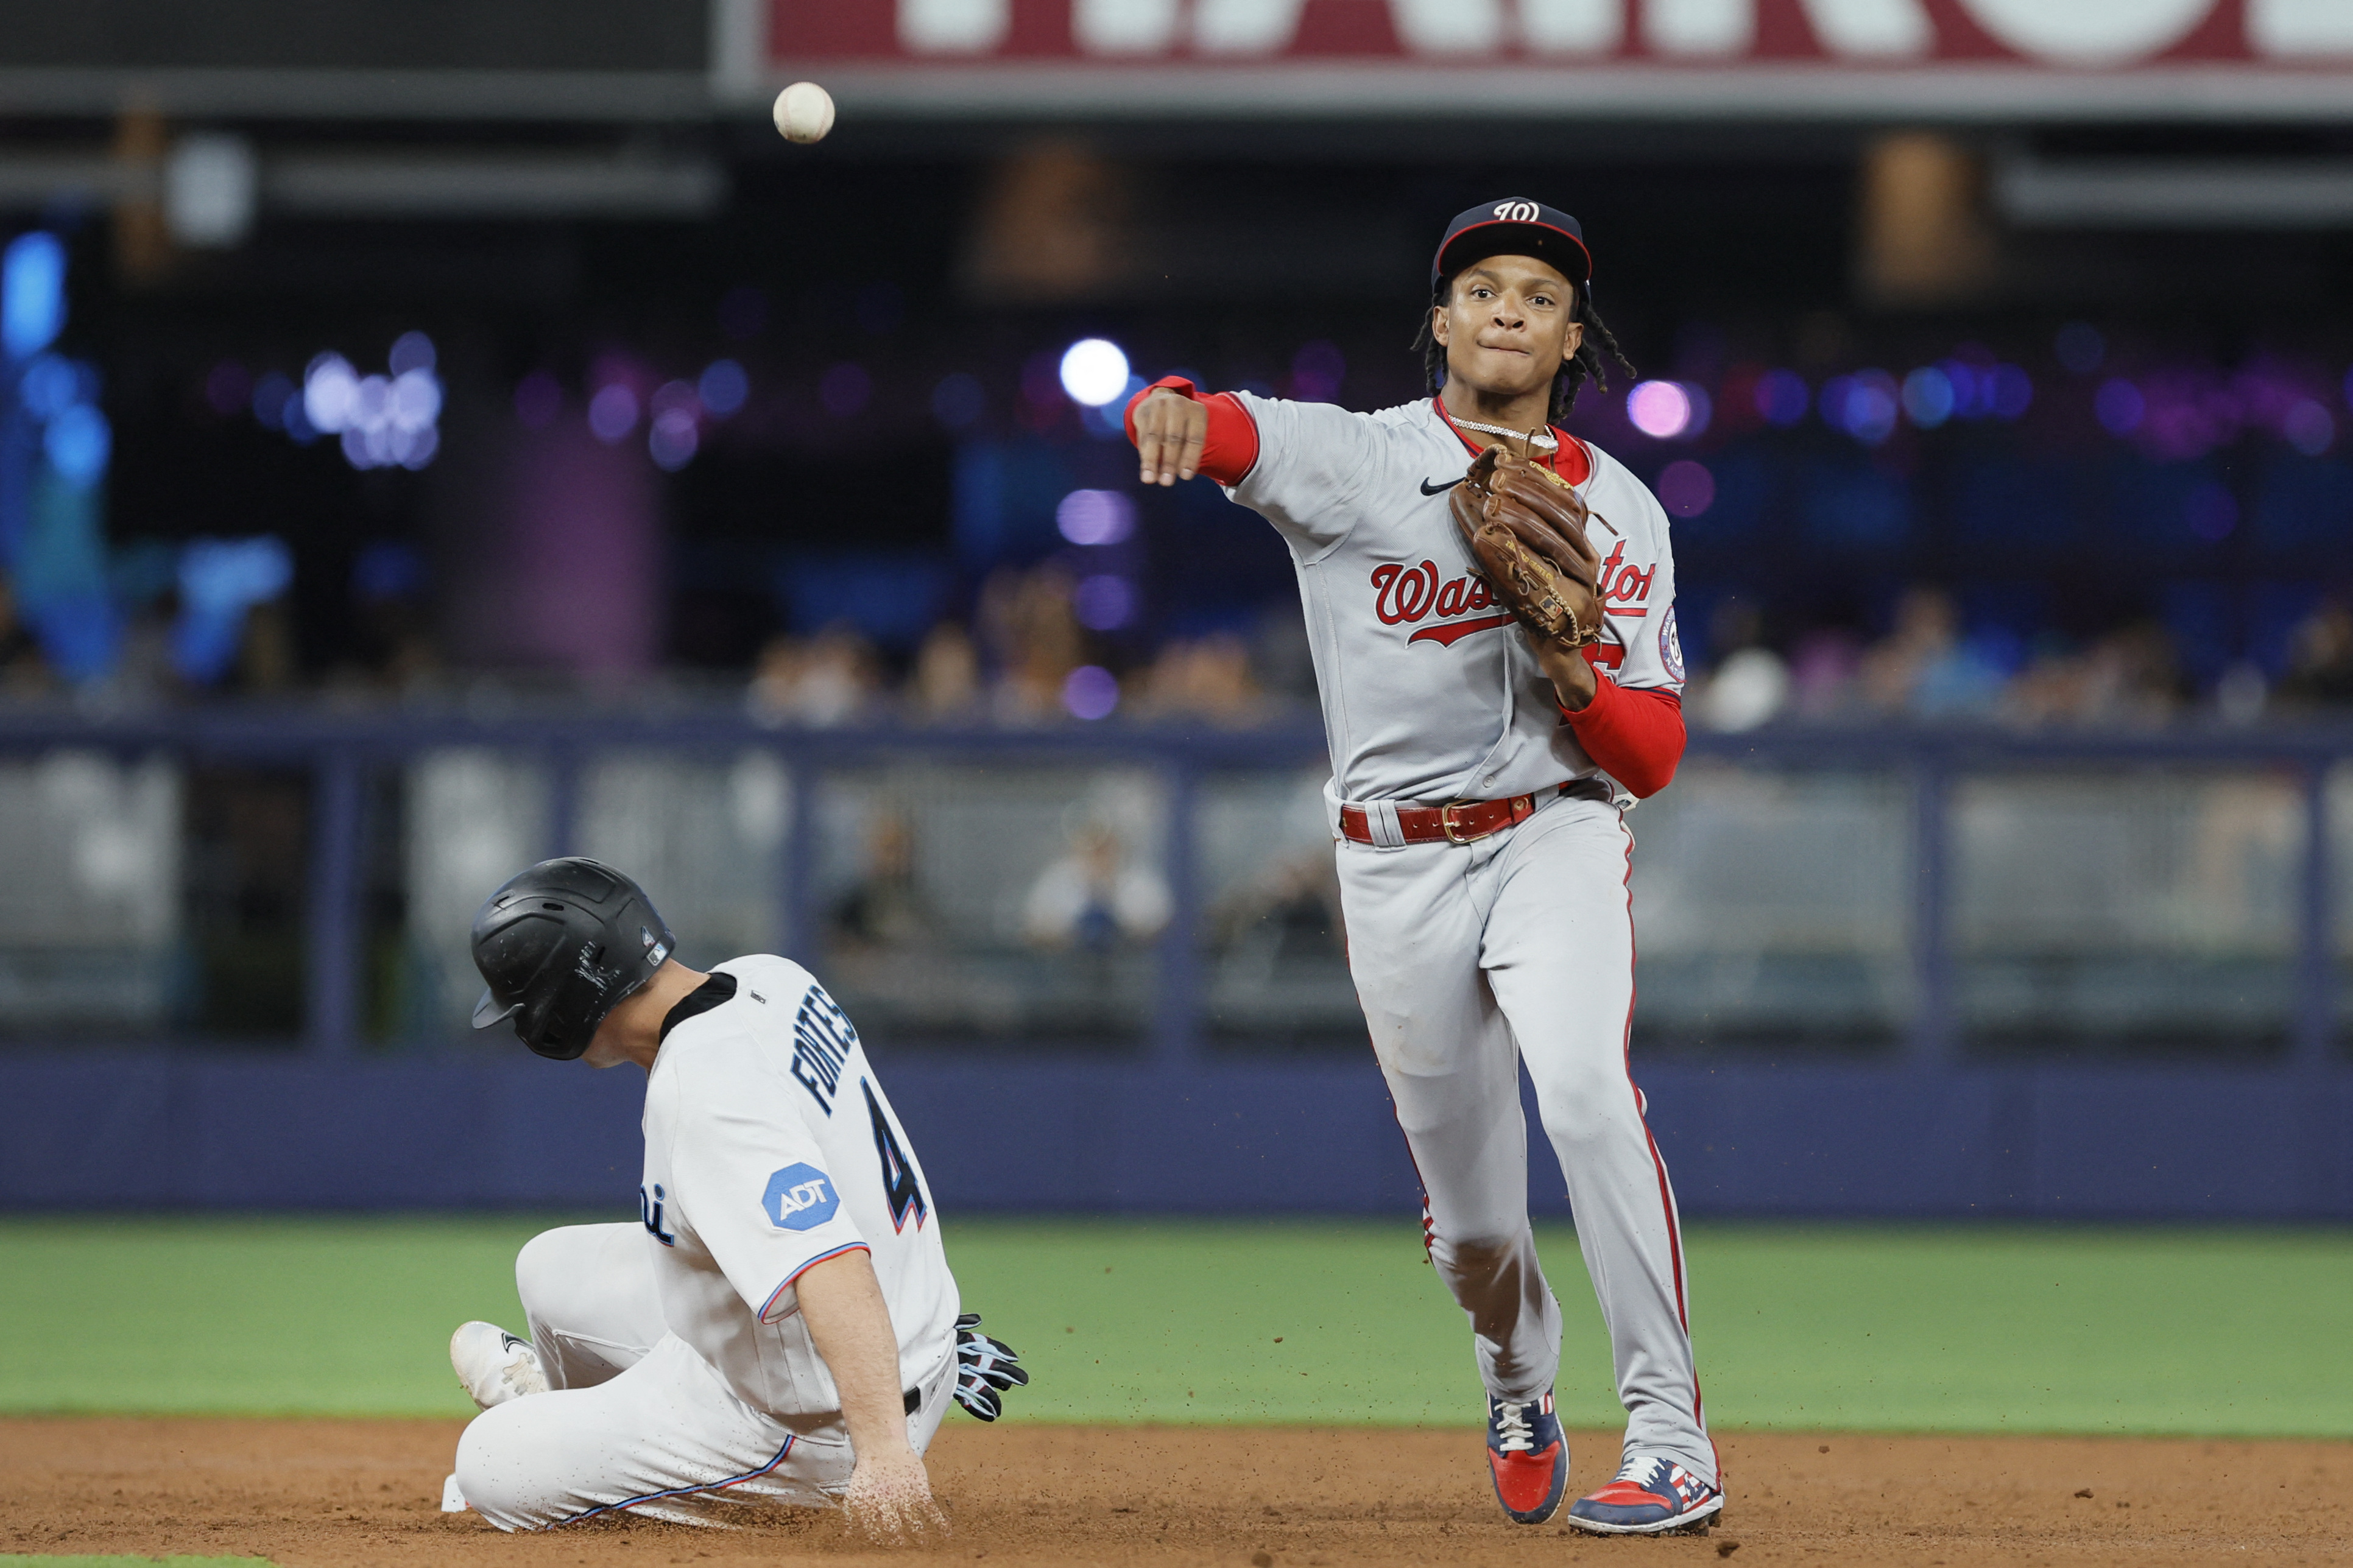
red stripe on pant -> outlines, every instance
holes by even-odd
[[[1679,1321],[1688,1339],[1689,1331],[1687,1301],[1678,1215],[1663,1159],[1648,1127],[1645,1099],[1630,1076],[1630,1037],[1637,987],[1637,957],[1630,883],[1633,840],[1630,831],[1626,836],[1626,905],[1630,934],[1630,997],[1621,1043],[1621,1055],[1629,1086],[1658,1180],[1662,1210],[1666,1223]],[[1704,1401],[1697,1378],[1694,1355],[1693,1394],[1694,1420],[1704,1427]]]

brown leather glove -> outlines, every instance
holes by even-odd
[[[1449,508],[1493,598],[1509,609],[1534,639],[1574,650],[1599,640],[1603,616],[1596,588],[1599,556],[1584,532],[1590,512],[1577,493],[1546,464],[1526,459],[1499,445],[1482,450],[1451,496]]]

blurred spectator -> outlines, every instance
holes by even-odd
[[[928,722],[966,720],[980,716],[981,701],[978,655],[970,637],[959,623],[943,620],[931,629],[918,649],[906,696],[908,707],[914,716]]]
[[[1219,632],[1196,640],[1171,640],[1141,677],[1134,710],[1142,718],[1198,717],[1224,725],[1243,726],[1264,719],[1269,707],[1251,670],[1248,647],[1240,636]]]
[[[1166,883],[1155,869],[1128,859],[1117,832],[1101,821],[1091,821],[1073,833],[1071,850],[1049,865],[1033,885],[1024,904],[1023,932],[1033,944],[1051,950],[1107,951],[1122,942],[1142,942],[1157,934],[1171,916],[1171,899]]]
[[[2275,694],[2284,704],[2295,706],[2353,705],[2353,610],[2342,600],[2331,599],[2316,609],[2293,633],[2287,666]]]
[[[2011,716],[2028,723],[2056,722],[2147,725],[2164,722],[2178,704],[2179,679],[2169,640],[2161,626],[2144,621],[2106,635],[2080,654],[2043,658],[2019,677],[2007,694],[2004,705]]]
[[[1957,613],[1950,597],[1939,588],[1915,587],[1906,593],[1898,606],[1891,635],[1864,653],[1860,670],[1860,691],[1866,706],[1883,713],[1908,713],[1926,718],[1947,718],[1990,711],[2000,701],[2008,674],[1989,650],[1987,638],[1961,638]]]
[[[820,726],[837,725],[857,718],[871,704],[879,681],[875,656],[865,639],[847,626],[835,626],[804,646],[788,637],[773,638],[761,651],[747,695],[747,705],[757,722],[772,725],[794,722]]]
[[[1713,672],[1697,682],[1685,700],[1701,725],[1717,731],[1738,731],[1752,729],[1772,719],[1787,702],[1789,683],[1788,667],[1778,655],[1761,644],[1762,617],[1753,606],[1737,596],[1726,600],[1715,615],[1709,635],[1710,646],[1723,652]]]
[[[0,688],[9,697],[22,699],[43,695],[52,689],[54,683],[35,639],[16,616],[13,584],[4,576],[0,576]]]
[[[294,683],[298,670],[287,604],[282,597],[254,605],[246,615],[237,653],[237,668],[242,689],[248,692],[273,693],[283,691]]]
[[[834,907],[831,923],[844,942],[865,947],[902,949],[921,945],[934,937],[937,923],[916,882],[916,842],[912,820],[902,811],[887,810],[876,814],[869,833],[865,875]]]
[[[1789,661],[1788,671],[1792,709],[1805,718],[1820,720],[1834,717],[1852,708],[1862,659],[1854,637],[1836,629],[1813,632],[1799,640]]]
[[[1268,870],[1236,888],[1210,913],[1209,923],[1217,946],[1231,956],[1269,971],[1287,962],[1323,961],[1345,957],[1336,866],[1329,851],[1322,849],[1275,861]]]
[[[1067,574],[1050,563],[1026,574],[1000,568],[982,587],[978,619],[986,647],[995,664],[996,680],[989,706],[998,721],[1018,724],[1036,723],[1063,717],[1063,687],[1072,670],[1084,662],[1084,634],[1072,612],[1072,584]]]
[[[1764,647],[1748,647],[1735,651],[1717,667],[1698,693],[1698,718],[1706,728],[1721,731],[1739,731],[1756,728],[1775,717],[1786,704],[1791,686],[1788,668],[1779,656]]]

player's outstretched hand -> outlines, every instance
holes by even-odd
[[[1208,412],[1201,404],[1171,389],[1161,387],[1144,399],[1134,409],[1134,441],[1139,453],[1141,483],[1166,486],[1196,476],[1208,428]]]
[[[982,1421],[994,1421],[1002,1412],[1001,1392],[1029,1382],[1028,1372],[1018,1364],[1018,1353],[1009,1347],[977,1331],[981,1320],[977,1313],[965,1313],[955,1321],[958,1377],[953,1396],[967,1412]]]
[[[951,1533],[946,1515],[931,1491],[923,1462],[910,1449],[892,1454],[859,1458],[841,1500],[848,1532],[883,1546],[919,1546],[941,1542]]]

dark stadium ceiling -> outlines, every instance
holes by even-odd
[[[797,157],[873,163],[993,160],[1042,131],[1079,136],[1112,158],[1313,164],[1458,163],[1485,155],[1620,163],[1852,165],[1883,129],[1940,123],[1984,154],[2000,215],[2021,227],[2353,227],[2353,54],[2280,53],[2263,16],[2327,16],[2320,0],[2140,0],[2125,7],[2052,0],[2047,25],[2027,0],[0,0],[0,210],[206,195],[300,218],[693,219],[719,210],[744,170]],[[843,103],[842,126],[819,153],[787,147],[766,130],[765,102],[779,82],[802,73],[827,79]],[[2084,17],[2175,13],[2183,36],[2134,60],[2037,57],[2019,40],[2056,26],[2054,48],[2098,46]],[[1278,34],[1249,58],[1214,50],[1212,27]],[[1538,33],[1572,16],[1593,35],[1567,53],[1544,53]],[[1674,34],[1678,16],[1750,28],[1712,42]]]

